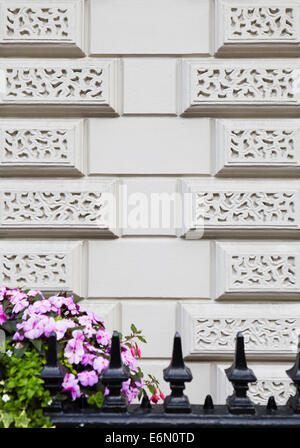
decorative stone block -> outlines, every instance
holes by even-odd
[[[281,243],[251,241],[250,243],[242,242],[223,242],[215,242],[215,261],[216,269],[215,273],[216,285],[216,298],[253,298],[257,299],[262,298],[280,299],[284,298],[300,298],[300,244],[297,242],[281,244]]]
[[[25,240],[1,240],[0,245],[0,284],[11,288],[18,287],[23,287],[41,290],[46,293],[66,292],[75,294],[81,296],[85,294],[83,274],[85,267],[85,253],[83,241],[53,241],[37,240],[33,241]]]
[[[262,405],[266,405],[270,396],[274,396],[277,405],[285,405],[289,397],[290,396],[295,394],[295,386],[285,372],[291,365],[286,363],[270,364],[254,364],[250,363],[249,367],[253,369],[258,380],[256,383],[249,383],[249,388],[248,395],[255,404]],[[227,396],[232,394],[233,389],[226,377],[224,370],[229,364],[221,363],[215,366],[214,378],[215,386],[215,402],[219,404],[225,404]]]
[[[86,152],[84,134],[84,120],[48,120],[12,120],[0,120],[0,171],[3,176],[13,176],[20,175],[41,176],[48,174],[79,176],[84,173],[86,161]]]
[[[57,59],[52,62],[48,60],[10,60],[0,60],[1,89],[0,101],[2,114],[17,110],[21,114],[30,110],[34,114],[44,112],[62,113],[70,115],[91,115],[111,114],[116,115],[119,107],[119,62],[115,59],[105,59],[97,60],[87,59],[83,60],[77,59],[73,60]]]
[[[184,343],[185,356],[195,358],[218,359],[224,357],[232,358],[235,346],[235,340],[237,332],[242,331],[245,339],[247,358],[253,358],[262,357],[268,359],[294,358],[297,348],[297,338],[300,322],[300,305],[290,303],[280,304],[233,304],[229,303],[223,304],[196,304],[188,303],[180,305],[180,325]]]
[[[228,175],[232,176],[236,175],[247,174],[257,176],[260,174],[262,176],[278,174],[283,175],[300,174],[300,120],[231,120],[216,120],[215,131],[215,173],[219,175]]]
[[[44,181],[43,185],[37,181],[24,181],[18,186],[15,181],[8,181],[0,185],[0,233],[41,233],[51,236],[58,234],[70,235],[86,233],[101,236],[112,236],[117,233],[116,202],[116,180],[109,179],[98,181],[81,182],[75,181]]]
[[[299,53],[300,47],[300,32],[299,28],[300,12],[300,6],[298,1],[294,0],[285,1],[281,0],[217,0],[215,4],[215,38],[216,46],[215,50],[218,55],[225,55],[230,54],[233,56],[252,54],[290,55]]]
[[[212,179],[202,180],[194,179],[192,180],[182,180],[181,186],[184,206],[183,227],[182,234],[187,238],[200,238],[204,236],[235,236],[239,234],[246,235],[276,235],[285,236],[297,233],[299,229],[299,190],[297,184],[292,181],[288,183],[267,181],[261,182],[253,180],[235,182],[223,180]]]
[[[258,105],[261,112],[267,112],[276,115],[282,114],[282,110],[287,109],[291,112],[297,112],[299,105],[299,84],[300,64],[291,59],[279,60],[229,60],[225,61],[201,59],[182,60],[181,78],[182,82],[182,99],[181,114],[186,115],[197,115],[218,114],[236,116],[247,113],[247,116],[256,114]]]
[[[43,56],[47,55],[52,56],[82,56],[85,50],[84,31],[85,0],[1,0],[0,5],[1,20],[0,35],[0,52],[2,55],[15,56]]]

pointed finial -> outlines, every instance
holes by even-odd
[[[187,413],[191,412],[191,407],[188,398],[182,393],[185,388],[185,382],[190,382],[192,379],[192,375],[190,369],[185,366],[183,358],[180,333],[176,332],[174,339],[172,359],[168,368],[163,371],[165,381],[170,382],[171,394],[167,396],[164,402],[164,408],[166,413]]]
[[[140,407],[143,411],[144,412],[150,412],[151,408],[152,408],[148,395],[145,393],[142,400]]]
[[[58,411],[62,409],[62,403],[54,397],[61,389],[61,385],[64,377],[68,370],[60,364],[58,354],[56,333],[52,332],[48,339],[48,348],[46,358],[46,363],[39,376],[44,381],[45,385],[45,389],[49,391],[52,397],[51,404],[45,409],[50,412]]]
[[[287,404],[288,406],[292,408],[295,413],[300,413],[300,334],[298,337],[298,350],[296,358],[294,365],[291,369],[287,370],[286,371],[287,374],[291,379],[295,385],[296,389],[296,394],[288,399]]]
[[[251,414],[255,413],[255,408],[247,395],[248,385],[249,382],[256,382],[257,379],[252,370],[248,368],[245,355],[243,333],[237,333],[236,342],[235,357],[232,366],[225,370],[228,380],[233,384],[234,392],[232,395],[227,398],[227,403],[229,411],[234,414]]]
[[[270,396],[268,400],[266,408],[268,413],[272,413],[276,411],[277,411],[277,406],[274,396]]]
[[[121,392],[122,384],[123,382],[128,380],[129,376],[129,372],[128,367],[123,365],[121,355],[120,338],[118,332],[114,330],[111,342],[110,362],[107,369],[103,373],[101,378],[104,385],[108,387],[110,394],[105,396],[103,405],[101,409],[104,412],[126,412],[127,408],[127,401],[125,395]]]
[[[207,395],[205,399],[204,405],[203,406],[203,410],[207,413],[213,410],[214,410],[214,406],[213,401],[211,395]]]

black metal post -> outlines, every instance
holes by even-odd
[[[286,371],[287,375],[291,378],[295,385],[296,389],[296,394],[288,399],[287,405],[292,408],[295,413],[300,413],[300,337],[299,335],[298,344],[298,350],[297,355],[294,366],[290,369]]]
[[[170,382],[171,394],[165,398],[164,407],[166,413],[191,413],[191,408],[188,397],[183,394],[183,390],[185,389],[185,382],[189,382],[193,379],[190,369],[185,366],[182,353],[181,339],[180,334],[176,332],[174,340],[172,359],[170,365],[163,372],[165,381]]]
[[[235,357],[232,366],[225,370],[228,380],[233,384],[234,392],[232,395],[227,398],[227,405],[230,413],[235,414],[255,414],[255,409],[251,401],[247,395],[248,385],[249,382],[256,382],[257,379],[252,370],[247,367],[244,346],[244,338],[241,332],[238,332],[236,339]]]
[[[61,389],[61,385],[64,377],[67,371],[65,367],[60,364],[58,356],[57,343],[57,338],[55,332],[52,332],[48,339],[48,349],[46,359],[46,363],[44,367],[39,376],[40,378],[44,380],[45,388],[50,391],[52,399],[51,403],[47,406],[46,410],[49,412],[58,412],[62,410],[62,402],[56,399],[55,396]]]
[[[121,391],[122,385],[123,382],[128,380],[129,376],[128,368],[123,365],[121,357],[121,351],[119,333],[114,331],[111,341],[110,363],[107,369],[103,372],[102,379],[103,384],[109,388],[109,395],[105,396],[103,405],[101,409],[103,412],[114,413],[123,413],[127,411],[127,400],[125,396]]]

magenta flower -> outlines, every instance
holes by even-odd
[[[29,305],[29,303],[27,299],[22,299],[14,305],[12,312],[17,314]]]
[[[93,365],[93,363],[96,357],[97,356],[89,353],[85,353],[82,358],[81,363],[81,364],[85,366],[88,365]]]
[[[99,380],[98,376],[94,370],[90,371],[85,371],[78,373],[78,378],[80,382],[83,386],[91,386],[95,385],[98,381]]]
[[[81,395],[80,388],[78,384],[78,380],[76,378],[74,374],[71,374],[67,373],[64,378],[62,385],[64,391],[67,391],[71,393],[72,399],[73,400],[80,397]]]
[[[100,375],[103,371],[104,370],[108,367],[109,363],[109,361],[101,356],[99,356],[94,360],[93,367],[98,373]]]
[[[5,313],[4,312],[2,304],[0,306],[0,325],[1,325],[7,321],[7,317]]]
[[[82,331],[77,330],[73,332],[73,339],[72,339],[68,342],[64,352],[65,356],[68,358],[68,362],[72,364],[79,364],[84,354],[84,350],[83,343],[84,337]]]
[[[97,342],[102,345],[105,346],[109,345],[110,343],[111,338],[109,334],[109,333],[104,330],[99,330],[97,333],[96,338]]]
[[[55,332],[56,330],[57,340],[58,340],[62,339],[65,335],[66,331],[70,328],[74,328],[76,325],[72,320],[68,319],[64,319],[56,321],[56,325]]]

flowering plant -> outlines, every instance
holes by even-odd
[[[16,364],[21,364],[28,360],[34,362],[37,389],[31,398],[35,399],[35,408],[37,408],[36,399],[41,407],[45,406],[50,399],[47,391],[41,392],[40,388],[43,382],[38,376],[45,362],[45,356],[47,348],[47,339],[54,330],[57,337],[60,362],[67,370],[62,383],[62,390],[59,394],[59,398],[65,400],[75,400],[82,396],[86,397],[89,404],[101,407],[105,396],[110,391],[101,383],[101,374],[107,367],[109,362],[111,343],[111,335],[106,331],[103,321],[91,311],[81,310],[78,303],[81,299],[61,294],[46,298],[41,291],[14,289],[0,287],[0,327],[5,331],[7,343],[6,352],[1,355],[0,361],[6,372],[2,372],[0,384],[0,396],[2,388],[2,398],[0,398],[0,421],[5,426],[4,420],[14,422],[7,415],[3,416],[9,408],[10,395],[16,392],[13,386],[20,386],[8,376],[12,367],[16,370]],[[141,332],[132,323],[130,335],[124,337],[120,333],[121,345],[121,355],[123,362],[129,369],[130,377],[122,386],[122,393],[127,396],[129,402],[144,395],[147,387],[151,394],[151,401],[155,403],[160,399],[164,399],[156,378],[150,375],[146,379],[138,364],[138,360],[141,356],[141,351],[138,343],[147,343]],[[34,416],[28,414],[26,407],[31,407],[21,400],[20,407],[26,419],[34,425]],[[36,422],[41,423],[41,414]],[[47,426],[50,422],[44,421],[42,423]]]

